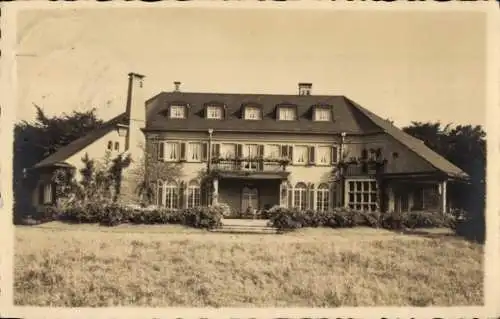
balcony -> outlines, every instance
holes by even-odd
[[[228,159],[214,158],[211,162],[211,168],[213,171],[226,172],[281,172],[285,171],[289,161],[288,159],[276,159],[256,158],[252,158],[244,159],[246,158],[236,159]]]

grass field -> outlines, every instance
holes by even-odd
[[[108,228],[92,225],[64,225],[57,222],[33,227],[20,226],[16,228],[15,265],[15,304],[35,306],[82,306],[89,307],[130,305],[134,306],[191,307],[292,307],[385,306],[424,306],[481,305],[483,300],[483,285],[482,246],[449,236],[424,236],[397,234],[388,231],[372,229],[307,229],[284,235],[245,235],[217,234],[175,226],[123,226]]]

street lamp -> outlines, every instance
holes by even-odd
[[[208,143],[208,156],[207,171],[210,172],[211,170],[212,152],[212,139],[213,129],[208,129],[209,138]]]

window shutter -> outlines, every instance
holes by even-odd
[[[186,144],[185,142],[181,142],[180,145],[180,161],[186,161]]]
[[[281,151],[280,149],[281,153],[280,156],[283,157],[288,158],[288,145],[281,145]]]
[[[261,159],[264,155],[264,145],[258,145],[258,157],[261,157]]]
[[[220,144],[218,143],[214,143],[216,144],[212,144],[212,157],[219,157],[220,155]]]
[[[361,153],[362,160],[363,159],[367,159],[368,155],[368,153],[366,149],[363,149]]]
[[[165,142],[158,142],[157,145],[157,153],[158,161],[164,161],[165,157]]]
[[[241,158],[243,156],[242,152],[243,154],[243,145],[241,144],[237,144],[236,149],[236,156],[237,158]]]
[[[178,206],[179,209],[182,209],[186,207],[185,204],[185,198],[186,184],[187,183],[181,182],[179,186]]]
[[[293,208],[293,188],[290,187],[288,190],[288,208]]]
[[[288,147],[288,157],[290,161],[293,161],[293,147],[294,146],[290,145]]]
[[[313,146],[309,146],[308,151],[309,158],[308,161],[309,159],[309,164],[313,165],[315,162],[315,147]]]
[[[331,149],[331,163],[334,164],[338,163],[338,148],[335,146],[334,145]]]
[[[202,152],[201,156],[202,161],[207,161],[208,159],[208,143],[202,143]]]

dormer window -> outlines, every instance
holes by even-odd
[[[170,108],[170,118],[175,119],[184,119],[186,116],[186,107],[183,105],[171,105]]]
[[[279,108],[279,120],[291,121],[296,120],[296,108],[294,107],[285,107],[283,106]]]
[[[331,121],[331,117],[332,113],[331,114],[331,109],[326,107],[316,107],[314,111],[314,120],[317,121]]]
[[[210,105],[206,107],[206,118],[209,119],[222,119],[223,112],[223,108],[221,106],[215,105]]]
[[[262,118],[261,114],[261,110],[259,107],[253,106],[246,106],[244,110],[244,119],[249,120],[261,120]]]

